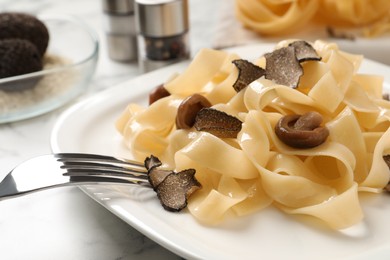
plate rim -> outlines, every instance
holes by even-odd
[[[61,114],[56,121],[52,129],[50,136],[50,145],[52,152],[62,152],[57,141],[60,130],[66,120],[81,108],[91,103],[108,95],[112,95],[133,82],[141,80],[144,78],[148,78],[153,77],[153,74],[168,73],[179,70],[184,69],[188,62],[182,62],[156,71],[145,74],[118,84],[105,90],[96,93],[76,103],[68,108],[63,112]],[[133,220],[127,218],[108,205],[104,204],[104,202],[95,198],[89,191],[82,187],[80,187],[87,195],[96,201],[115,215],[119,217],[134,228],[169,250],[183,257],[193,259],[203,258],[202,256],[184,248],[180,247],[173,241],[168,240],[161,234],[156,233],[147,226],[138,224]],[[253,44],[255,45],[240,46],[228,49],[228,51],[234,52],[244,48],[270,48],[276,45],[272,44]],[[368,67],[373,65],[380,66],[384,66],[390,73],[390,67],[381,63],[365,59],[365,63],[368,63]],[[143,92],[147,90],[137,91],[138,92]],[[390,82],[388,78],[386,82]],[[383,255],[380,252],[379,255]],[[214,257],[218,257],[215,254]]]

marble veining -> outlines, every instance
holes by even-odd
[[[76,187],[66,187],[58,189],[45,191],[12,200],[0,201],[0,259],[12,260],[27,259],[54,259],[58,260],[69,259],[81,260],[164,259],[180,259],[181,257],[157,244],[108,211]],[[106,49],[105,36],[103,29],[101,4],[99,0],[0,0],[0,11],[22,11],[36,14],[53,13],[76,15],[97,31],[100,41],[100,51],[97,69],[88,90],[79,100],[98,92],[135,77],[140,74],[136,63],[120,63],[111,61],[108,57]],[[50,136],[52,128],[58,117],[72,103],[49,113],[22,121],[4,124],[0,124],[0,180],[15,166],[30,157],[50,153]],[[244,31],[241,26],[231,24],[232,20],[226,19],[233,15],[231,10],[232,0],[190,0],[190,33],[191,53],[193,54],[203,47],[223,47],[246,43],[252,34]],[[382,55],[383,49],[375,47],[380,50],[380,55],[387,59],[379,60],[390,65],[389,55]],[[390,46],[387,41],[382,44]]]

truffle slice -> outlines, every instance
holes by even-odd
[[[316,50],[312,47],[312,45],[305,41],[296,41],[289,44],[289,46],[292,46],[295,50],[295,55],[299,62],[302,62],[311,60],[320,61],[321,59],[321,57],[317,54]]]
[[[303,69],[298,60],[295,52],[295,48],[291,46],[281,48],[273,51],[273,52],[265,54],[266,62],[266,79],[273,80],[275,83],[291,87],[292,88],[297,88],[300,78],[303,74]]]
[[[187,206],[187,200],[192,193],[201,188],[201,184],[197,180],[195,177],[196,170],[192,169],[188,169],[177,173],[174,171],[158,169],[162,164],[160,160],[152,155],[144,160],[144,164],[148,172],[148,177],[149,181],[157,195],[162,205],[166,210],[171,211],[179,211]]]
[[[159,160],[160,159],[152,155],[151,156],[146,158],[144,162],[144,165],[145,167],[148,171],[156,167],[158,167],[162,165],[161,161]]]
[[[240,59],[238,60],[233,60],[232,62],[238,69],[239,73],[236,81],[233,85],[233,89],[234,88],[236,92],[238,92],[243,89],[247,86],[252,82],[258,79],[266,74],[265,70],[264,69],[260,67],[255,65],[247,60]]]
[[[159,169],[155,168],[148,172],[148,178],[149,182],[152,186],[152,188],[156,191],[158,186],[171,174],[175,172],[167,170]]]
[[[194,126],[196,130],[201,131],[205,131],[210,133],[218,137],[223,138],[236,138],[238,133],[240,132],[242,127],[242,123],[239,119],[224,112],[211,108],[202,108],[198,113],[196,117]]]
[[[156,191],[162,205],[166,210],[176,212],[181,210],[187,206],[187,201],[190,196],[197,190],[201,188],[201,184],[195,179],[195,169],[188,169],[177,173],[173,172],[166,177],[163,182],[158,185]]]
[[[42,70],[43,66],[42,59],[35,45],[30,42],[26,40],[20,39],[8,39],[4,40],[0,40],[0,78],[5,78],[34,72]],[[20,82],[4,83],[0,85],[0,89],[9,91],[13,91],[26,89],[31,88],[36,84],[36,81],[40,79],[38,78],[34,79],[22,80]]]
[[[173,171],[161,169],[157,168],[162,165],[161,161],[156,157],[152,155],[150,157],[146,158],[144,164],[146,168],[148,171],[148,180],[154,190],[156,191],[157,186],[162,183],[167,176],[172,173],[173,173]]]
[[[25,13],[9,12],[0,13],[0,39],[9,39],[13,38],[24,39],[29,41],[33,43],[37,48],[42,57],[47,48],[49,40],[49,33],[47,27],[40,20],[33,16]]]

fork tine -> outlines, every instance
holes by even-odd
[[[148,184],[148,180],[147,171],[143,164],[134,161],[122,159],[110,156],[91,154],[65,153],[54,154],[58,161],[62,163],[60,168],[66,170],[63,176],[70,176],[73,181],[76,177],[79,181],[83,178],[116,178],[128,180],[133,183],[143,183]]]
[[[80,169],[78,168],[94,170],[95,169],[101,170],[103,169],[115,172],[122,173],[126,173],[139,176],[142,175],[147,175],[147,173],[146,169],[141,170],[137,168],[134,168],[124,167],[112,164],[93,162],[86,162],[82,161],[72,162],[74,161],[69,162],[64,160],[62,160],[63,165],[60,167],[63,169]]]
[[[73,153],[58,153],[53,155],[60,161],[87,161],[85,160],[96,162],[103,162],[119,164],[130,166],[138,167],[142,169],[146,169],[142,163],[136,161],[110,156],[93,154]]]
[[[70,181],[73,182],[93,182],[95,181],[101,183],[106,183],[104,182],[113,183],[113,182],[122,183],[126,182],[128,183],[141,185],[150,187],[150,184],[148,180],[144,179],[137,178],[131,177],[120,177],[108,175],[107,174],[101,175],[86,175],[85,173],[81,172],[73,172],[66,175],[70,177]]]
[[[102,177],[96,176],[74,175],[70,175],[70,182],[73,183],[77,183],[81,184],[86,183],[95,183],[93,182],[100,183],[117,183],[124,184],[124,182],[125,182],[129,184],[134,184],[143,186],[150,187],[150,183],[145,181],[143,181],[136,179],[132,179],[126,178],[128,179],[116,178]]]
[[[133,175],[130,173],[125,173],[121,172],[113,171],[109,169],[96,169],[78,168],[75,168],[71,169],[67,169],[67,172],[62,175],[67,176],[74,176],[78,175],[91,176],[98,176],[102,177],[107,176],[117,177],[130,178],[141,180],[145,180],[148,181],[148,179],[147,175]]]
[[[127,160],[123,160],[109,156],[70,153],[68,154],[61,153],[59,154],[51,154],[39,156],[25,161],[20,164],[10,171],[4,179],[0,181],[0,201],[9,198],[16,197],[34,192],[52,188],[61,187],[71,185],[90,185],[116,183],[139,185],[151,188],[146,169],[142,163]]]

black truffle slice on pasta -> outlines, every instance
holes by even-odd
[[[289,46],[292,46],[295,50],[295,55],[299,62],[302,62],[311,60],[316,61],[320,61],[321,59],[321,57],[317,54],[316,50],[312,47],[312,45],[305,41],[296,41],[289,44]]]
[[[181,210],[187,206],[187,201],[190,196],[197,190],[201,188],[201,184],[196,180],[195,175],[195,169],[188,169],[177,173],[173,172],[167,176],[162,183],[158,185],[156,189],[157,195],[163,207],[167,210],[176,212]]]
[[[273,51],[264,55],[266,59],[266,73],[265,78],[274,81],[275,83],[291,87],[292,88],[297,88],[300,78],[303,74],[303,69],[298,60],[295,52],[295,48],[291,46],[287,46]]]
[[[154,168],[158,167],[162,165],[162,162],[159,160],[160,159],[152,155],[151,156],[146,158],[144,162],[144,164],[145,168],[149,171],[153,169]]]
[[[157,168],[162,165],[161,161],[156,157],[152,155],[150,157],[146,158],[144,164],[146,168],[148,171],[148,180],[154,190],[156,191],[157,186],[162,183],[167,176],[173,172],[173,171],[161,169]]]
[[[212,134],[218,137],[223,138],[236,138],[238,133],[240,132],[242,127],[242,123],[239,119],[224,112],[211,108],[202,108],[198,113],[196,117],[194,126],[196,130],[200,131],[204,131]]]
[[[196,170],[192,169],[189,169],[178,172],[173,171],[169,170],[159,169],[162,164],[160,160],[152,155],[144,160],[144,164],[148,172],[148,178],[150,183],[157,195],[164,209],[177,212],[183,209],[187,206],[187,200],[194,192],[202,187],[195,177]]]
[[[247,86],[252,82],[261,77],[265,75],[265,71],[264,69],[260,67],[255,65],[247,60],[240,59],[238,60],[233,60],[232,62],[237,68],[239,72],[236,82],[233,84],[233,88],[234,88],[236,92],[238,92]]]

